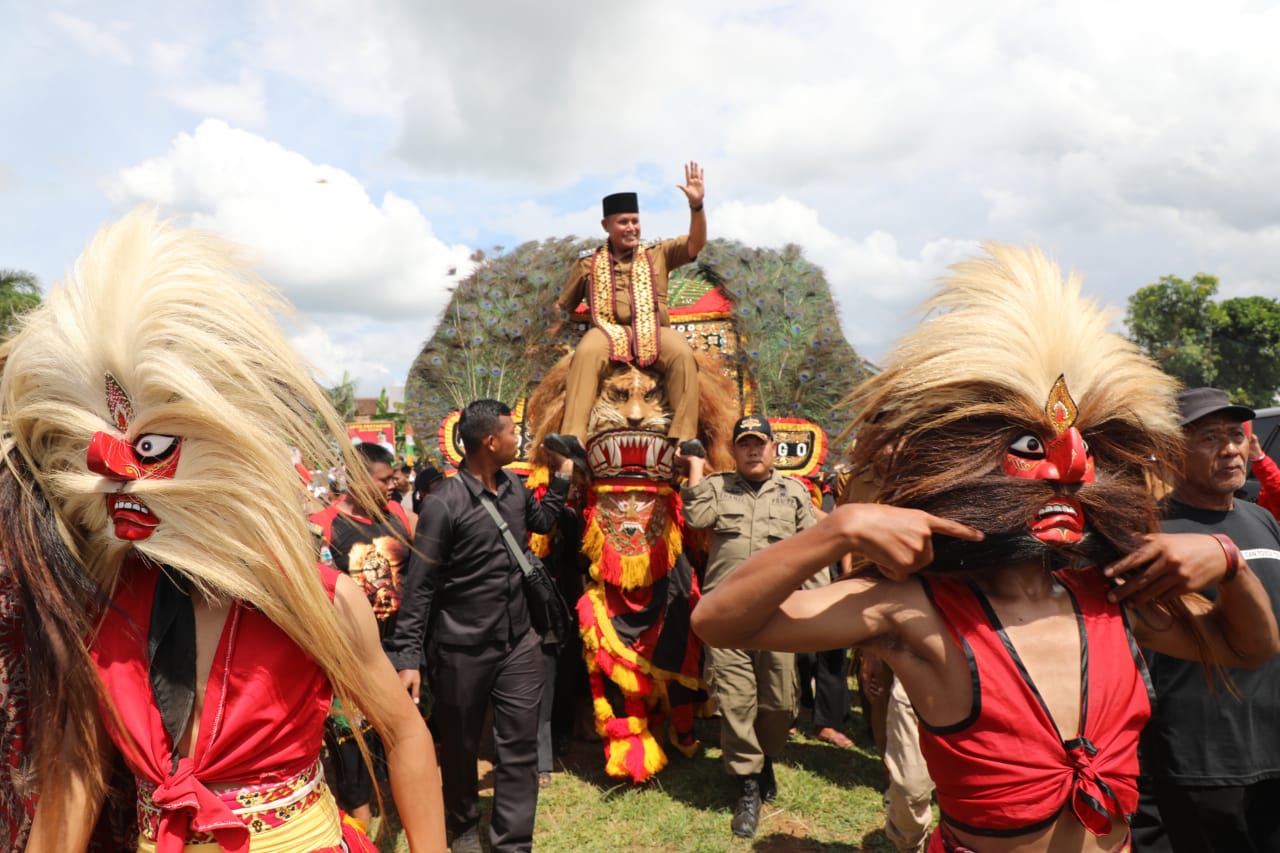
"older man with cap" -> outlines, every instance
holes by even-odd
[[[593,326],[584,335],[575,350],[567,382],[566,401],[560,433],[547,436],[545,443],[555,451],[581,458],[590,412],[595,402],[601,378],[611,364],[629,362],[640,368],[655,368],[664,374],[667,397],[673,411],[668,436],[681,441],[695,438],[697,426],[697,369],[693,352],[684,336],[671,328],[668,307],[668,272],[695,260],[707,240],[702,168],[695,161],[685,165],[685,184],[678,187],[687,197],[691,214],[689,232],[681,237],[643,246],[637,194],[628,192],[611,194],[602,200],[602,226],[608,237],[604,245],[580,258],[572,269],[557,306],[572,313],[584,299],[590,308]]]
[[[1201,664],[1148,651],[1147,659],[1157,699],[1141,742],[1143,784],[1155,794],[1168,843],[1153,838],[1135,821],[1134,853],[1170,849],[1178,853],[1280,851],[1280,670],[1280,657],[1256,669],[1226,669],[1235,690],[1211,689]],[[1213,387],[1184,390],[1178,398],[1186,448],[1181,475],[1165,507],[1162,531],[1206,533],[1218,538],[1231,564],[1246,563],[1265,587],[1274,610],[1280,613],[1280,525],[1267,511],[1234,495],[1245,482],[1248,439],[1243,424],[1255,416],[1250,408],[1232,404],[1226,393]],[[1216,598],[1216,585],[1201,591],[1211,599]],[[1230,583],[1231,570],[1221,583]]]
[[[701,589],[710,592],[752,554],[813,525],[817,519],[809,491],[798,479],[774,471],[776,450],[769,422],[763,416],[749,415],[738,420],[732,433],[735,471],[704,476],[704,459],[681,454],[676,461],[688,470],[688,481],[681,491],[686,519],[690,528],[710,528],[709,557]],[[771,760],[781,754],[798,709],[795,655],[788,653],[707,647],[706,676],[721,713],[721,745],[724,767],[741,784],[741,794],[730,826],[735,835],[749,838],[756,833],[762,801],[771,801],[778,793]]]

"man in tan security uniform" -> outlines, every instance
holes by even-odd
[[[643,246],[636,193],[615,193],[602,199],[602,227],[609,237],[604,245],[575,262],[557,306],[572,313],[584,299],[590,308],[593,326],[584,335],[575,350],[567,382],[565,409],[559,434],[547,435],[548,446],[566,455],[582,456],[590,412],[595,402],[601,378],[612,362],[631,362],[641,368],[653,367],[662,373],[673,415],[668,435],[680,441],[696,438],[698,401],[697,368],[693,352],[684,336],[671,328],[668,306],[668,273],[695,260],[707,240],[702,167],[693,161],[685,166],[686,183],[678,187],[687,197],[691,215],[688,235]]]
[[[703,476],[704,459],[680,454],[678,463],[688,467],[688,481],[682,490],[685,518],[690,527],[711,529],[709,558],[702,589],[708,593],[751,554],[814,524],[817,519],[809,491],[800,481],[773,470],[776,453],[771,427],[764,417],[749,415],[736,422],[732,439],[736,471]],[[781,754],[798,710],[794,654],[714,648],[707,646],[706,675],[721,714],[721,746],[726,770],[741,781],[741,794],[730,826],[736,836],[751,837],[756,833],[761,801],[771,801],[778,793],[771,760]]]

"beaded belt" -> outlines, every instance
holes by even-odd
[[[211,789],[254,834],[279,827],[298,817],[327,794],[322,766],[318,758],[315,763],[301,773],[279,781],[227,788],[223,790]],[[152,842],[157,840],[161,812],[151,799],[156,786],[144,780],[138,780],[137,814],[139,831],[142,838]],[[216,843],[213,835],[209,833],[192,833],[187,843]]]

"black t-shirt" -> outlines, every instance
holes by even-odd
[[[408,561],[407,529],[399,506],[388,502],[384,521],[376,522],[365,517],[345,514],[338,511],[336,504],[310,517],[330,549],[335,567],[349,575],[360,584],[369,600],[384,637],[390,631],[400,604],[401,575]]]
[[[1220,685],[1215,693],[1208,687],[1203,666],[1198,661],[1187,661],[1145,651],[1157,699],[1142,741],[1144,772],[1187,786],[1242,786],[1270,778],[1280,778],[1280,656],[1257,669],[1226,669],[1240,694],[1238,699]],[[1233,511],[1201,510],[1170,500],[1161,527],[1164,532],[1224,533],[1234,541],[1270,596],[1273,610],[1280,614],[1280,526],[1268,512],[1248,502],[1236,501]],[[1216,587],[1201,592],[1212,600],[1216,595]]]

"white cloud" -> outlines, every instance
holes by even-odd
[[[822,267],[838,306],[846,334],[863,356],[878,359],[884,354],[890,342],[909,326],[913,319],[912,311],[930,291],[933,280],[945,271],[947,265],[976,250],[971,241],[943,238],[931,241],[912,257],[903,252],[893,234],[875,230],[859,239],[843,236],[822,225],[816,211],[790,198],[779,198],[770,203],[748,205],[732,201],[708,212],[717,224],[717,233],[748,245],[778,248],[793,243],[802,247],[806,258]]]
[[[191,44],[178,41],[162,41],[158,40],[150,43],[147,48],[148,62],[151,68],[163,77],[172,77],[184,72],[193,60],[194,50]]]
[[[396,61],[398,56],[412,57],[417,50],[418,33],[407,29],[394,4],[333,3],[326,0],[275,0],[255,5],[253,27],[257,40],[253,53],[265,69],[297,80],[344,111],[358,115],[399,116],[411,82],[403,73],[406,69]],[[446,19],[453,8],[441,5],[432,11]]]
[[[421,350],[429,333],[417,322],[381,323],[356,314],[323,314],[304,319],[291,330],[290,340],[316,370],[317,379],[326,386],[337,385],[347,374],[356,384],[358,396],[375,396],[383,389],[402,388],[412,362]]]
[[[47,65],[27,60],[9,87],[25,87],[68,109],[25,110],[39,120],[29,135],[58,159],[5,148],[0,155],[32,187],[51,175],[111,172],[111,197],[123,203],[153,200],[256,247],[266,272],[308,312],[353,313],[427,327],[447,298],[448,267],[466,270],[467,247],[446,244],[435,232],[484,247],[563,235],[598,236],[598,197],[615,188],[641,191],[647,236],[681,234],[688,222],[676,184],[681,162],[694,157],[707,166],[710,234],[773,247],[794,241],[827,272],[852,342],[871,357],[912,321],[908,313],[949,261],[985,239],[1040,243],[1066,267],[1080,268],[1090,292],[1113,305],[1165,273],[1212,272],[1223,278],[1223,295],[1280,293],[1273,272],[1280,264],[1280,112],[1280,72],[1272,47],[1280,38],[1280,6],[1235,0],[1215,4],[1047,0],[1030,11],[1005,0],[872,4],[817,0],[717,0],[585,5],[567,0],[443,4],[269,0],[246,7],[172,6],[145,16],[125,5],[99,24],[63,12],[32,11],[40,26],[14,29],[9,52],[19,56],[57,55],[65,79],[101,82],[60,93]],[[304,138],[346,171],[318,164],[265,138],[209,121],[178,137],[166,155],[143,163],[134,146],[173,138],[166,102],[272,136],[296,149]],[[66,124],[90,101],[129,133],[95,134],[91,161]],[[75,200],[41,190],[30,217],[52,221],[57,209]],[[337,346],[356,340],[324,323]]]
[[[90,56],[109,59],[123,65],[131,65],[133,60],[131,53],[122,40],[117,36],[89,20],[60,11],[54,11],[49,14],[50,21],[82,50]]]
[[[110,198],[118,204],[154,203],[171,212],[189,213],[194,224],[222,233],[255,251],[263,274],[306,312],[352,312],[375,319],[420,322],[425,334],[448,299],[448,289],[471,269],[468,246],[447,245],[434,235],[431,225],[413,203],[389,191],[377,205],[356,178],[334,167],[313,163],[301,154],[217,120],[204,120],[192,134],[179,134],[168,154],[118,172],[105,186]]]
[[[267,109],[263,81],[255,74],[243,68],[236,83],[204,83],[169,87],[165,93],[174,103],[198,115],[224,119],[228,122],[253,128],[261,128],[267,124]]]

